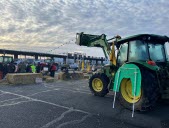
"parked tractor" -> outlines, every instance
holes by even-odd
[[[0,63],[7,63],[5,64],[10,63],[13,61],[13,57],[11,56],[0,56]]]
[[[169,62],[167,62],[167,57],[168,57],[166,49],[165,44],[169,42],[169,38],[167,36],[163,36],[150,34],[141,34],[132,36],[125,38],[121,38],[120,36],[116,36],[112,38],[107,40],[105,34],[99,35],[94,35],[81,33],[77,33],[76,44],[81,46],[96,47],[100,47],[102,48],[106,58],[110,59],[110,64],[103,67],[100,72],[98,72],[91,76],[89,80],[89,87],[91,91],[95,96],[99,96],[104,97],[110,90],[114,91],[116,96],[121,104],[126,108],[133,110],[133,104],[135,105],[134,110],[143,111],[147,111],[154,107],[157,101],[162,98],[166,97],[166,93],[169,86]]]

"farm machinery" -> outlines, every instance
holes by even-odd
[[[120,103],[126,108],[135,111],[135,110],[142,111],[147,111],[153,108],[159,99],[167,97],[167,91],[169,87],[169,63],[167,60],[168,55],[165,46],[165,44],[169,42],[169,38],[167,36],[163,36],[150,34],[141,34],[128,37],[122,39],[119,35],[107,40],[105,34],[97,35],[86,34],[82,33],[77,33],[76,38],[76,44],[81,46],[94,47],[98,47],[102,48],[106,58],[110,59],[110,64],[106,65],[98,72],[92,75],[89,80],[89,87],[91,91],[95,96],[99,96],[103,97],[110,91],[114,91],[114,98],[113,107],[115,102],[116,96]]]

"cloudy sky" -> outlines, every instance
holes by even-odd
[[[0,48],[19,50],[32,51],[51,53],[59,54],[65,52],[81,51],[86,52],[87,55],[98,56],[103,56],[102,50],[98,49],[89,49],[85,47],[81,47],[74,44],[76,35],[77,32],[81,32],[100,35],[104,33],[110,38],[118,34],[124,37],[129,36],[134,34],[145,33],[149,33],[165,35],[169,36],[169,0],[0,0]]]

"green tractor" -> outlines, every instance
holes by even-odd
[[[163,36],[150,34],[141,34],[128,37],[122,39],[119,35],[107,40],[105,34],[99,35],[93,35],[81,33],[77,33],[76,38],[76,44],[84,46],[93,47],[101,47],[103,50],[106,58],[110,59],[110,64],[104,66],[101,70],[90,77],[89,82],[89,87],[91,91],[95,96],[99,96],[104,97],[110,90],[114,91],[114,94],[118,99],[122,105],[126,108],[133,110],[133,103],[134,105],[134,110],[143,111],[147,111],[154,107],[157,101],[158,100],[167,96],[167,91],[169,87],[169,62],[167,62],[167,57],[168,57],[166,49],[165,44],[169,42],[169,38],[167,36]]]
[[[7,63],[5,64],[10,63],[13,61],[13,57],[11,56],[0,56],[0,63]]]

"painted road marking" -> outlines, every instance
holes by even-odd
[[[66,114],[73,112],[78,112],[83,113],[86,115],[81,118],[82,119],[77,120],[73,120],[66,122],[63,123],[58,125],[57,128],[60,128],[66,125],[71,124],[78,124],[82,122],[87,118],[93,115],[88,112],[82,110],[71,108],[73,107],[68,107],[64,106],[49,102],[41,100],[35,99],[36,98],[31,98],[31,97],[18,94],[10,92],[0,90],[1,92],[5,94],[9,94],[13,95],[18,96],[18,98],[8,99],[9,100],[0,101],[1,103],[6,102],[12,101],[11,102],[13,103],[11,103],[0,105],[0,107],[9,106],[17,105],[22,103],[34,101],[37,102],[39,102],[51,105],[58,107],[59,107],[63,108],[68,109],[68,110],[64,112],[57,118],[49,122],[40,128],[47,128],[61,120],[66,116]],[[47,91],[38,92],[31,95],[35,95],[41,93],[52,91],[53,90],[45,90]],[[21,98],[26,99],[28,100],[25,101],[21,101],[17,102],[14,100],[23,99]]]

